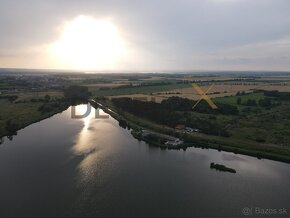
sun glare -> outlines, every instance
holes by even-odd
[[[67,68],[86,69],[90,70],[99,69],[113,69],[122,56],[124,49],[124,45],[117,28],[110,20],[97,20],[91,17],[82,15],[69,22],[63,27],[60,40],[52,44],[51,51],[53,55],[61,65]]]

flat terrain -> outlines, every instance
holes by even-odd
[[[37,122],[63,110],[66,108],[66,103],[61,100],[63,97],[63,93],[55,91],[49,91],[45,92],[41,92],[37,93],[33,92],[17,93],[17,99],[13,101],[5,98],[0,99],[0,137],[7,135],[11,136],[17,133],[17,129],[18,130],[27,126],[35,122]],[[49,95],[49,100],[44,97]]]
[[[164,131],[172,135],[184,133],[174,129],[174,125],[183,124],[189,127],[199,129],[199,132],[189,133],[190,137],[198,143],[212,143],[217,148],[223,144],[223,148],[237,148],[241,151],[246,150],[255,154],[258,152],[282,154],[288,154],[290,129],[290,102],[282,98],[265,95],[266,91],[276,90],[282,93],[290,93],[290,73],[276,72],[227,72],[181,73],[110,73],[88,74],[72,73],[46,74],[2,72],[0,76],[0,136],[14,134],[17,130],[47,117],[62,110],[66,106],[62,102],[68,88],[77,86],[89,91],[92,98],[104,100],[108,99],[112,101],[119,99],[128,98],[146,102],[154,102],[158,104],[155,109],[165,104],[164,108],[169,110],[171,114],[153,109],[144,105],[138,109],[137,114],[131,114],[132,112],[126,112],[126,116],[139,123],[160,132]],[[187,106],[202,98],[192,86],[192,82],[198,85],[223,111],[217,112],[208,110],[204,105],[197,111]],[[149,112],[144,118],[141,111]],[[157,120],[168,114],[165,118],[158,123]],[[176,96],[179,103],[174,103]],[[153,116],[159,113],[158,117]]]
[[[199,85],[205,93],[212,98],[236,95],[238,91],[239,92],[245,91],[246,92],[252,92],[255,90],[276,90],[282,92],[290,92],[290,83],[276,84],[267,84],[263,83],[259,84],[253,84],[249,83],[245,84],[235,83],[237,84],[227,83],[221,84],[213,82],[212,83],[208,85],[202,84]],[[175,89],[170,92],[153,93],[153,95],[156,95],[166,97],[178,96],[195,100],[199,98],[199,95],[193,87],[189,87],[187,88]],[[213,87],[210,89],[211,85]],[[208,92],[206,91],[209,90]]]
[[[229,115],[202,113],[193,111],[179,112],[180,116],[172,115],[167,117],[167,112],[163,112],[161,108],[152,110],[151,116],[147,107],[142,111],[138,110],[138,105],[132,107],[133,111],[129,112],[125,109],[117,105],[117,107],[108,100],[104,104],[116,111],[121,115],[121,119],[126,119],[129,123],[130,127],[137,128],[143,128],[157,132],[185,139],[186,143],[177,147],[178,148],[193,146],[209,147],[222,150],[245,154],[261,158],[266,158],[290,162],[290,146],[289,142],[290,128],[284,128],[290,126],[289,119],[287,119],[290,109],[290,105],[278,106],[270,111],[261,109],[258,116],[256,110],[243,112],[243,108],[249,108],[246,106],[240,106],[241,115]],[[181,123],[185,121],[184,119],[186,116],[186,125],[195,128],[199,128],[200,132],[187,132],[183,130],[178,130],[161,122],[163,116],[168,118],[165,122],[171,123],[173,119]],[[264,97],[259,94],[253,93],[243,99],[260,99]],[[221,130],[229,133],[227,137],[219,135]],[[278,112],[281,114],[277,117],[272,115]],[[160,147],[169,147],[161,144]],[[210,129],[207,129],[208,124],[210,124]],[[202,131],[210,131],[208,134]],[[146,105],[148,102],[144,102]]]
[[[290,76],[271,76],[262,77],[258,76],[257,77],[247,76],[225,75],[206,76],[196,75],[170,75],[150,76],[148,75],[149,78],[142,78],[138,79],[138,75],[135,77],[127,80],[123,78],[121,79],[116,78],[111,83],[88,85],[94,96],[105,96],[111,98],[129,97],[133,98],[144,97],[159,102],[174,96],[195,100],[200,99],[200,95],[196,91],[191,85],[193,83],[197,84],[211,98],[218,98],[226,96],[233,96],[240,92],[244,92],[248,93],[257,90],[276,90],[282,92],[290,92]],[[155,85],[156,83],[160,83],[164,82],[169,84]]]
[[[147,95],[148,91],[154,91],[154,89],[148,88],[146,90],[142,89],[134,88],[136,89],[117,92],[107,92],[109,99],[116,98],[120,98],[124,97],[135,98],[144,97],[149,100],[152,99],[159,103],[163,100],[173,96],[195,100],[199,100],[201,96],[193,87],[188,85],[183,85],[187,87],[175,89],[171,86],[165,87],[169,90],[154,92]],[[284,85],[273,85],[269,84],[269,85],[265,84],[261,85],[240,85],[224,84],[226,85],[218,84],[214,84],[210,89],[211,85],[200,85],[201,89],[212,99],[227,96],[234,96],[239,92],[243,92],[250,93],[256,90],[267,90],[271,91],[273,90],[277,90],[281,92],[290,92],[290,84]],[[100,95],[101,95],[105,92],[99,91]]]

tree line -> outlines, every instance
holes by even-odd
[[[214,119],[210,120],[201,118],[193,115],[189,112],[193,112],[193,106],[195,102],[191,100],[177,97],[172,97],[168,99],[161,102],[163,103],[148,102],[133,100],[129,98],[116,98],[111,100],[115,106],[122,110],[132,114],[136,116],[144,118],[150,120],[159,124],[168,126],[173,128],[179,124],[183,124],[189,127],[196,128],[207,134],[226,136],[226,137],[230,135],[229,132]],[[206,102],[201,101],[196,108],[204,113],[208,111],[211,114],[220,113],[206,106]],[[224,113],[228,110],[231,114],[232,106],[229,110],[225,105],[222,105],[223,111]],[[206,111],[203,110],[206,109]]]

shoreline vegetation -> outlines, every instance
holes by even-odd
[[[210,165],[211,170],[212,169],[216,169],[214,170],[220,171],[232,173],[236,173],[236,170],[225,166],[220,164],[215,164],[213,161]]]
[[[56,114],[60,113],[67,109],[69,106],[65,107],[62,107],[55,110],[51,112],[47,112],[46,114],[41,114],[43,115],[36,117],[32,117],[34,118],[30,119],[25,123],[23,123],[16,127],[16,128],[9,132],[8,131],[4,132],[1,132],[0,137],[1,138],[5,137],[12,138],[12,137],[17,135],[17,132],[31,125],[39,122],[46,119],[51,117],[55,115]]]
[[[22,129],[30,125],[41,121],[50,117],[54,115],[62,112],[68,108],[70,104],[57,102],[52,103],[52,102],[43,104],[39,102],[35,102],[33,103],[20,103],[12,107],[18,107],[17,112],[15,109],[15,116],[12,117],[6,120],[3,126],[1,126],[0,134],[0,138],[2,138],[6,137],[11,140],[13,139],[13,136],[17,135],[17,132]]]
[[[259,159],[267,159],[289,163],[290,163],[290,159],[289,150],[284,149],[281,147],[271,147],[266,145],[262,146],[259,144],[253,144],[241,141],[233,141],[228,138],[213,136],[202,134],[196,134],[186,133],[167,126],[157,124],[142,118],[137,117],[118,108],[110,101],[103,98],[98,98],[95,100],[88,101],[94,106],[98,107],[103,110],[114,118],[119,121],[120,126],[127,127],[132,130],[131,133],[135,138],[146,142],[151,145],[166,149],[185,149],[188,147],[199,147],[204,149],[208,149],[210,148],[222,151],[232,152],[236,154],[241,154],[255,157]],[[183,143],[175,145],[169,145],[164,143],[164,138],[160,134],[166,135],[170,137],[180,138],[185,139]],[[140,132],[144,131],[153,132],[153,137],[147,137]]]
[[[165,149],[185,149],[192,146],[204,148],[210,148],[257,157],[281,161],[289,163],[290,159],[290,88],[290,74],[267,74],[268,76],[259,73],[251,74],[238,72],[240,74],[222,74],[218,75],[208,74],[197,75],[188,73],[181,74],[67,74],[45,75],[38,76],[22,73],[5,73],[0,79],[0,136],[12,136],[20,129],[51,116],[80,101],[86,102],[91,98],[102,104],[104,110],[119,121],[120,126],[131,128],[134,137]],[[192,82],[198,85],[204,90],[214,84],[213,90],[208,94],[219,107],[219,111],[213,111],[209,108],[207,103],[202,101],[192,110],[193,103],[199,98],[191,86]],[[152,102],[140,101],[135,93],[139,93]],[[124,94],[134,94],[124,99]],[[111,95],[116,96],[109,101]]]
[[[90,99],[89,101],[92,105],[98,107],[119,121],[120,126],[130,129],[132,129],[131,133],[136,139],[144,141],[151,145],[159,147],[163,149],[185,149],[188,147],[198,147],[207,149],[210,148],[222,151],[232,152],[236,154],[242,154],[256,157],[260,159],[263,158],[290,163],[290,155],[282,148],[278,147],[273,148],[267,145],[263,146],[259,145],[248,144],[242,141],[232,141],[228,138],[224,138],[220,137],[197,133],[195,134],[181,131],[164,125],[160,125],[142,118],[133,115],[122,110],[114,105],[112,101],[102,98],[95,101]],[[10,141],[19,130],[52,116],[65,110],[71,105],[79,103],[89,98],[90,94],[84,91],[85,96],[79,96],[77,97],[69,92],[71,94],[66,94],[66,98],[56,99],[48,99],[47,95],[44,99],[33,100],[33,102],[27,102],[14,103],[13,107],[18,106],[22,110],[21,106],[25,105],[29,108],[25,118],[16,124],[12,121],[7,121],[6,124],[8,127],[6,131],[0,131],[0,138],[7,136]],[[33,114],[33,116],[26,116],[29,114]],[[176,143],[177,138],[180,142]],[[173,143],[166,143],[171,141]]]
[[[18,131],[30,125],[41,121],[50,117],[54,115],[62,112],[72,105],[76,105],[80,103],[87,103],[90,94],[87,87],[77,86],[69,86],[64,90],[63,94],[58,95],[57,97],[49,95],[49,91],[44,93],[48,93],[42,96],[31,98],[30,96],[26,98],[20,99],[16,95],[12,97],[10,96],[4,96],[0,99],[1,103],[0,130],[0,143],[5,136],[11,141]]]

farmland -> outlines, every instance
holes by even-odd
[[[136,125],[148,129],[182,138],[186,141],[185,147],[194,144],[202,145],[238,153],[242,153],[254,156],[271,158],[289,162],[290,146],[289,142],[290,128],[289,118],[290,106],[288,100],[281,102],[279,98],[273,97],[269,97],[269,93],[264,94],[262,91],[253,93],[242,93],[236,96],[220,98],[215,100],[220,108],[219,111],[212,111],[207,106],[205,102],[201,103],[197,111],[193,111],[190,105],[194,105],[194,102],[184,100],[181,98],[169,98],[161,103],[147,102],[142,103],[137,100],[131,100],[127,98],[118,98],[112,100],[113,104],[107,101],[103,103],[111,107],[131,123],[130,126]],[[191,128],[198,129],[199,132],[188,133],[182,130],[178,130],[173,127],[181,124]],[[271,105],[264,105],[266,98],[271,98]],[[243,100],[237,104],[239,98]],[[230,109],[227,105],[231,105]]]
[[[142,96],[150,99],[152,98],[158,102],[160,102],[165,99],[176,96],[193,100],[197,100],[201,97],[191,85],[193,83],[197,84],[210,98],[218,98],[226,96],[233,96],[240,92],[244,92],[249,93],[258,90],[277,90],[281,92],[290,92],[290,76],[284,76],[280,78],[272,77],[266,77],[263,81],[261,77],[255,77],[243,76],[237,77],[237,75],[214,75],[205,76],[186,74],[174,75],[166,74],[155,76],[149,74],[146,78],[138,78],[138,76],[126,80],[123,76],[121,79],[116,76],[112,82],[105,85],[101,84],[88,85],[90,90],[95,97],[105,96],[110,98],[127,97],[131,97],[133,98]]]
[[[0,81],[1,102],[0,135],[8,135],[10,130],[16,130],[45,118],[62,110],[66,105],[64,97],[67,89],[73,91],[74,87],[82,87],[90,92],[92,98],[104,101],[109,107],[113,107],[138,126],[146,126],[147,128],[173,135],[179,135],[183,133],[174,129],[175,125],[182,124],[199,130],[200,132],[190,133],[188,137],[190,142],[212,144],[214,148],[222,147],[231,150],[236,149],[253,153],[264,152],[266,156],[272,153],[285,155],[289,153],[290,129],[289,116],[290,104],[287,98],[290,88],[290,74],[282,73],[249,74],[245,73],[216,73],[200,74],[186,73],[174,74],[170,73],[118,74],[111,73],[103,74],[77,74],[33,75],[11,74],[1,76]],[[218,106],[220,111],[211,111],[206,102],[201,101],[199,106],[193,111],[192,106],[196,101],[201,99],[201,95],[192,87],[192,83],[197,84]],[[126,108],[123,104],[117,105],[112,103],[125,98],[135,99],[138,107]],[[155,103],[148,107],[149,102]],[[272,90],[280,91],[272,93]]]

